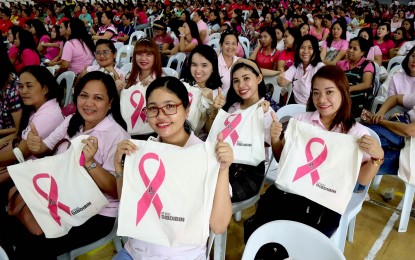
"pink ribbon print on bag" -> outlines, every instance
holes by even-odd
[[[157,213],[159,218],[160,218],[163,205],[157,193],[158,190],[162,184],[164,180],[165,176],[165,169],[164,165],[162,161],[157,154],[153,153],[146,153],[141,159],[139,163],[139,170],[140,176],[143,182],[146,187],[146,191],[139,200],[137,207],[137,213],[136,224],[137,226],[146,213],[152,203]],[[159,161],[159,167],[151,183],[145,171],[144,166],[145,161],[151,159]]]
[[[61,226],[61,220],[60,222],[61,217],[58,214],[58,208],[60,209],[69,215],[72,216],[70,209],[68,206],[58,201],[58,186],[54,178],[48,174],[46,173],[42,173],[35,175],[32,180],[34,187],[38,194],[48,201],[48,207],[50,214],[55,221]],[[37,182],[39,179],[43,179],[44,178],[50,179],[50,186],[49,195],[45,192],[38,186]]]
[[[139,90],[136,90],[131,93],[130,100],[131,105],[134,107],[134,111],[131,117],[131,121],[132,127],[133,129],[139,117],[141,118],[144,123],[146,120],[146,116],[144,112],[143,111],[145,104],[144,96],[143,95]],[[134,97],[135,95],[139,96],[139,102],[137,103],[135,102]]]
[[[328,152],[327,147],[325,144],[324,140],[320,138],[314,137],[309,140],[306,145],[305,153],[307,161],[307,163],[297,168],[297,170],[293,179],[293,183],[294,182],[308,174],[310,174],[312,181],[313,186],[320,178],[317,169],[327,158]],[[323,149],[319,155],[315,158],[313,158],[313,156],[311,152],[311,144],[314,143],[318,143],[322,145],[323,145]]]
[[[189,103],[191,106],[193,99],[193,94],[190,92],[188,92]]]
[[[235,145],[239,137],[239,136],[236,130],[236,127],[241,123],[242,119],[242,115],[240,114],[232,114],[224,121],[225,129],[222,130],[223,137],[224,141],[229,135],[231,139],[233,144],[234,145]],[[230,121],[231,116],[232,117],[234,117],[232,121]]]

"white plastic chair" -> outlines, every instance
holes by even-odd
[[[79,256],[89,252],[95,249],[105,245],[112,241],[114,244],[117,253],[118,252],[119,252],[122,248],[121,238],[117,236],[118,218],[115,221],[114,226],[110,233],[106,236],[90,244],[73,250],[67,253],[61,255],[56,258],[59,260],[72,260],[78,257]]]
[[[148,27],[144,28],[145,36],[146,37],[153,37],[153,28],[152,28],[155,18],[155,16],[149,16],[148,19]]]
[[[368,184],[363,192],[359,193],[353,193],[353,194],[344,213],[340,219],[339,226],[335,232],[330,238],[337,246],[342,253],[345,247],[346,237],[349,242],[353,242],[355,224],[356,220],[356,215],[361,211],[363,202],[364,202],[370,184]],[[378,135],[371,128],[367,128],[371,136],[376,139],[376,140],[380,145],[380,139]]]
[[[186,54],[181,52],[180,52],[176,54],[171,56],[169,59],[166,67],[171,68],[172,62],[175,60],[177,60],[177,64],[175,69],[179,75],[180,78],[182,68],[186,58]]]
[[[273,86],[273,93],[272,98],[275,102],[279,103],[280,94],[281,92],[281,88],[278,83],[277,81],[277,77],[275,76],[267,76],[265,77],[264,78],[264,83],[267,84],[272,84]]]
[[[137,41],[141,38],[142,38],[146,37],[146,33],[142,31],[137,31],[133,32],[129,38],[129,42],[128,45],[132,45],[132,44],[135,38],[135,41]]]
[[[396,56],[392,58],[389,62],[387,68],[387,72],[389,73],[391,69],[392,69],[394,65],[401,65],[402,62],[405,58],[405,56]]]
[[[242,46],[244,50],[245,56],[247,58],[249,58],[250,54],[250,44],[249,40],[246,37],[240,36],[239,35],[238,39]]]
[[[218,53],[220,50],[220,46],[219,41],[221,40],[216,38],[214,39],[210,39],[208,45],[212,47],[215,51],[216,52]]]
[[[380,86],[377,93],[375,98],[372,104],[371,111],[372,113],[376,113],[378,106],[384,103],[387,97],[387,94],[390,82],[394,74],[399,72],[403,71],[402,67],[400,64],[395,66],[388,72],[388,76],[387,78]]]
[[[123,46],[124,46],[124,43],[120,42],[116,42],[115,44],[114,42],[114,45],[117,51]]]
[[[65,106],[71,103],[73,86],[75,79],[76,76],[74,72],[70,71],[66,71],[59,75],[58,79],[57,77],[57,82],[59,85],[64,78],[66,81],[66,91],[64,99],[64,106]]]
[[[211,33],[213,34],[209,35],[209,38],[210,40],[215,39],[220,39],[221,38],[221,34],[219,33]]]
[[[0,245],[0,259],[3,260],[8,260],[9,259],[8,256],[2,247]]]
[[[304,224],[297,222],[285,220],[277,220],[265,224],[258,228],[250,237],[246,245],[242,256],[242,260],[248,260],[255,259],[255,256],[262,245],[273,242],[279,243],[287,250],[290,259],[326,260],[336,260],[345,259],[344,255],[335,246],[324,234],[313,228]]]
[[[131,63],[127,63],[123,65],[123,66],[119,69],[125,73],[125,75],[126,75],[131,72],[132,67],[132,63],[130,62]]]
[[[174,77],[179,78],[179,76],[176,70],[175,70],[171,68],[163,67],[162,70],[163,74],[167,76],[171,76]]]
[[[132,45],[124,45],[117,51],[116,60],[116,66],[119,68],[121,68],[124,64],[129,63],[131,62],[131,58],[133,54],[134,50],[134,46]],[[125,57],[121,57],[124,53]]]
[[[244,21],[248,21],[247,20],[249,16],[249,10],[243,10],[242,13]]]

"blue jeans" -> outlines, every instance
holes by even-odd
[[[121,251],[116,254],[112,259],[113,260],[133,260],[132,256],[129,254],[125,248],[122,248]]]

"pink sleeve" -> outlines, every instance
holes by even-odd
[[[395,85],[395,81],[397,77],[400,73],[396,73],[392,78],[390,81],[388,89],[388,97],[395,95],[397,95],[396,87]]]
[[[291,66],[285,73],[284,76],[286,77],[284,78],[291,82],[291,80],[292,82],[296,73],[297,69],[295,66]]]
[[[375,45],[373,46],[374,52],[375,57],[377,55],[382,55],[382,53],[379,47],[380,46]]]
[[[64,46],[61,59],[70,62],[72,60],[73,52],[74,42],[70,41],[67,41]]]
[[[347,68],[346,64],[346,60],[341,60],[337,62],[336,65],[337,66],[343,70],[344,71],[348,70],[350,68]]]
[[[48,138],[44,138],[44,141],[43,141],[48,148],[52,150],[58,142],[66,136],[67,130],[69,123],[69,121],[72,116],[69,116],[51,133],[46,137]]]
[[[343,39],[342,44],[340,48],[340,50],[347,50],[348,48],[349,42],[345,40],[344,41]]]
[[[192,37],[191,43],[196,43],[194,44],[198,45],[198,43],[197,39],[193,38]]]
[[[327,42],[325,39],[322,43],[322,44],[321,48],[324,49],[322,48],[327,48]]]
[[[44,35],[40,38],[39,43],[44,42],[45,43],[49,43],[51,40],[49,36],[48,35]]]
[[[372,62],[369,62],[364,69],[363,72],[371,72],[373,75],[375,71],[374,64]]]

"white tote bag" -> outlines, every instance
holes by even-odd
[[[131,140],[139,147],[138,152],[126,157],[124,168],[124,178],[119,212],[118,235],[125,236],[168,247],[173,247],[195,245],[200,246],[205,245],[209,234],[209,223],[219,168],[219,163],[216,158],[213,143],[202,143],[183,148],[153,141],[143,141]]]
[[[30,160],[7,168],[16,186],[35,218],[47,238],[55,238],[63,236],[68,233],[72,226],[80,226],[90,218],[98,213],[108,204],[107,200],[83,166],[84,159],[82,152],[83,147],[82,140],[89,137],[84,135],[76,138],[71,141],[71,145],[68,150],[61,154],[34,160]]]
[[[405,140],[405,146],[401,149],[400,153],[399,162],[398,176],[404,181],[414,186],[415,186],[415,161],[414,163],[415,155],[415,138],[413,137],[406,137]]]
[[[121,114],[125,121],[127,125],[127,132],[131,135],[142,135],[147,134],[155,132],[151,127],[147,121],[147,118],[143,110],[146,106],[146,102],[145,97],[147,88],[140,83],[138,83],[127,89],[123,89],[120,94],[120,104]]]
[[[202,90],[196,87],[192,86],[190,86],[187,82],[183,82],[188,92],[190,107],[189,113],[187,119],[189,122],[195,134],[196,135],[197,135],[205,124],[206,120],[205,113],[206,115],[206,106],[205,108],[201,100],[205,97],[202,96]]]
[[[264,115],[263,108],[256,105],[253,105],[244,110],[238,110],[231,114],[221,109],[218,113],[214,121],[208,136],[207,140],[213,142],[216,140],[219,133],[223,134],[224,141],[230,144],[233,149],[234,157],[234,163],[237,163],[256,166],[260,163],[265,160],[264,135]]]
[[[360,150],[357,143],[358,138],[351,135],[344,134],[327,131],[315,126],[292,119],[290,119],[285,135],[285,144],[280,159],[276,182],[277,186],[282,190],[300,195],[309,199],[340,214],[343,214],[348,204],[354,189],[360,169],[363,154]]]

